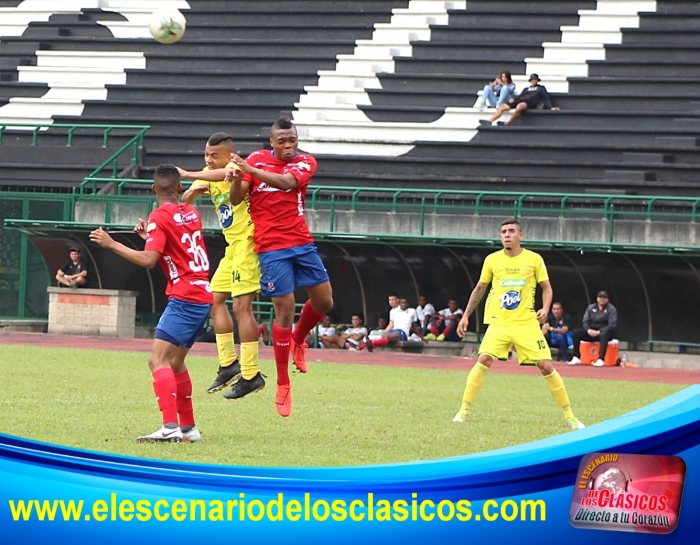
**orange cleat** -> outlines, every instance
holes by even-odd
[[[307,343],[298,344],[292,339],[292,360],[294,364],[301,373],[307,373],[308,369],[305,359],[305,350],[309,347]]]
[[[289,384],[285,384],[283,385],[277,385],[277,392],[275,402],[278,413],[283,417],[288,417],[291,413],[292,408],[291,385]]]

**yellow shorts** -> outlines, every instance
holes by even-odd
[[[225,255],[221,260],[211,280],[211,287],[214,292],[223,293],[229,293],[234,297],[259,292],[261,274],[258,256],[255,252],[255,245],[252,237],[239,241],[235,241],[226,248]]]
[[[536,321],[508,325],[500,324],[493,324],[489,326],[479,348],[479,355],[484,354],[500,360],[506,360],[511,346],[514,345],[516,350],[519,364],[532,365],[542,361],[551,361],[551,351],[543,335],[540,324]]]

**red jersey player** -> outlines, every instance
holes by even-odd
[[[262,272],[261,291],[264,296],[271,297],[276,316],[272,332],[273,344],[278,375],[277,384],[276,407],[280,415],[286,417],[291,413],[292,405],[288,367],[290,348],[293,348],[293,362],[302,373],[307,371],[304,353],[306,346],[304,340],[308,333],[333,306],[331,283],[304,218],[304,204],[307,187],[318,165],[313,156],[299,152],[297,130],[289,118],[282,117],[272,125],[270,143],[273,150],[261,150],[251,153],[245,161],[235,154],[231,159],[244,171],[243,180],[234,177],[229,198],[235,206],[250,193],[250,212],[255,228],[254,238]],[[309,295],[293,334],[292,327],[295,311],[295,286],[304,287]]]
[[[147,222],[141,221],[134,229],[146,242],[144,251],[137,251],[113,240],[109,234],[100,227],[89,234],[92,241],[135,264],[150,269],[159,261],[168,281],[166,291],[169,301],[157,325],[149,364],[154,380],[153,385],[158,405],[162,413],[163,426],[155,432],[137,438],[137,442],[193,442],[201,440],[201,434],[195,425],[192,401],[192,383],[184,360],[209,314],[213,300],[212,291],[209,284],[209,262],[202,235],[202,225],[198,212],[191,205],[179,203],[178,197],[181,191],[180,174],[174,165],[160,165],[155,172],[153,188],[160,206],[150,214]]]

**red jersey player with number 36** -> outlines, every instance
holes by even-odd
[[[113,240],[109,234],[101,228],[90,232],[90,240],[137,265],[151,269],[159,262],[168,280],[166,291],[169,301],[157,325],[149,364],[154,380],[153,385],[158,406],[162,413],[163,426],[155,432],[137,438],[137,442],[195,442],[202,438],[195,424],[192,400],[192,384],[184,359],[208,316],[214,299],[209,282],[209,262],[202,234],[201,220],[197,210],[188,204],[179,202],[178,197],[181,192],[180,175],[176,167],[171,165],[161,165],[155,170],[153,189],[160,206],[150,214],[147,222],[141,221],[133,230],[147,242],[143,251],[135,250]]]
[[[309,332],[333,306],[332,291],[328,275],[315,246],[304,217],[304,204],[307,188],[318,164],[313,156],[297,151],[298,141],[297,130],[289,118],[282,117],[272,125],[270,141],[272,149],[252,152],[245,160],[234,154],[232,159],[244,173],[243,179],[234,179],[230,191],[230,202],[236,206],[250,192],[250,212],[255,228],[254,238],[261,268],[261,293],[272,299],[276,316],[272,333],[275,358],[278,375],[277,382],[276,409],[282,417],[290,416],[292,405],[288,367],[290,349],[293,349],[293,361],[302,374],[307,371],[304,352],[306,347],[304,340]],[[293,334],[292,327],[295,311],[295,286],[304,287],[309,295]]]

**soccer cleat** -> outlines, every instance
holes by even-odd
[[[163,427],[158,430],[148,435],[137,437],[136,442],[139,443],[174,442],[183,442],[183,435],[179,427],[175,428],[169,428]]]
[[[235,360],[232,364],[226,367],[219,366],[216,378],[212,384],[207,388],[207,393],[214,393],[219,391],[229,385],[235,380],[240,377],[241,371],[241,367],[239,361]]]
[[[374,348],[372,340],[368,338],[366,338],[366,347],[369,352],[372,352]]]
[[[490,127],[492,125],[491,121],[483,119],[480,119],[479,122],[480,126],[486,127]]]
[[[445,340],[445,335],[443,334],[441,334],[437,336],[435,340],[440,342],[444,342]]]
[[[573,430],[581,429],[585,428],[585,426],[579,419],[572,415],[571,417],[565,418],[565,422],[568,427]]]
[[[197,442],[201,440],[201,433],[195,425],[193,428],[186,432],[182,432],[182,438],[183,442]]]
[[[426,340],[429,341],[434,341],[436,340],[436,336],[434,334],[430,333],[424,336],[425,341]]]
[[[278,413],[283,417],[288,417],[291,413],[292,408],[291,387],[290,383],[283,385],[277,385],[277,390],[275,402]]]
[[[468,418],[471,410],[467,409],[461,408],[458,412],[453,419],[453,422],[461,423],[465,422]]]
[[[605,365],[603,360],[601,359],[599,359],[592,363],[592,366],[597,367],[601,367]]]
[[[568,363],[568,365],[580,365],[581,363],[581,361],[579,357],[574,356]]]
[[[227,399],[238,399],[250,394],[264,389],[265,385],[265,381],[260,372],[259,372],[251,379],[247,379],[241,378],[232,385],[231,389],[223,394],[223,397]]]
[[[307,347],[308,349],[308,344],[304,342],[305,343],[298,344],[292,339],[292,361],[297,368],[301,373],[306,373],[308,369],[305,359],[305,351]]]

